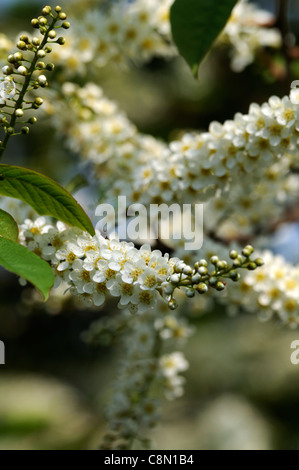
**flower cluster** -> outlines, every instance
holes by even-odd
[[[186,203],[204,202],[217,195],[227,195],[228,190],[235,185],[240,186],[246,181],[248,192],[255,191],[256,185],[261,185],[261,181],[269,181],[269,185],[277,177],[283,181],[285,176],[298,159],[298,152],[297,148],[299,125],[299,108],[291,94],[291,99],[286,96],[281,99],[277,97],[271,97],[268,102],[261,105],[251,104],[248,115],[236,114],[233,120],[226,121],[223,125],[217,122],[210,124],[209,132],[201,133],[186,133],[180,141],[172,142],[159,158],[153,158],[142,165],[132,163],[132,171],[122,175],[122,194],[126,195],[129,203],[139,202],[144,204],[169,202]],[[114,197],[119,194],[119,182],[113,185],[108,194]]]
[[[175,310],[178,306],[173,294],[179,289],[189,297],[194,297],[196,293],[205,294],[210,288],[219,291],[225,290],[225,278],[235,281],[239,280],[238,268],[243,268],[252,270],[263,264],[261,259],[251,260],[253,248],[249,246],[244,248],[241,255],[237,253],[231,265],[215,256],[211,258],[213,268],[209,271],[207,262],[204,258],[197,262],[191,267],[178,258],[170,258],[168,254],[163,254],[158,250],[152,250],[150,245],[145,244],[139,249],[135,248],[133,243],[121,242],[115,239],[105,239],[98,233],[93,237],[86,233],[74,228],[68,228],[60,222],[55,226],[49,224],[45,218],[41,217],[32,222],[29,218],[21,225],[20,238],[21,242],[43,259],[49,262],[55,270],[57,287],[63,280],[68,286],[70,292],[87,305],[101,306],[108,295],[119,299],[119,308],[129,307],[132,312],[144,312],[155,307],[159,296],[167,302],[170,309]]]
[[[62,87],[64,99],[62,100],[52,93],[45,103],[45,112],[51,116],[54,112],[51,102],[55,101],[55,116],[52,121],[58,132],[64,136],[64,144],[73,151],[79,153],[82,159],[93,163],[95,176],[102,175],[106,168],[107,175],[118,168],[119,175],[131,170],[131,162],[141,164],[152,156],[158,158],[164,149],[165,145],[148,136],[144,136],[137,132],[136,128],[119,109],[115,102],[107,99],[104,95],[102,89],[93,83],[89,83],[83,87],[67,82]],[[107,160],[109,166],[102,166]]]
[[[188,363],[180,351],[164,352],[171,347],[172,351],[178,346],[178,342],[189,337],[192,330],[173,312],[165,314],[165,304],[158,302],[155,312],[146,312],[139,315],[131,315],[128,311],[101,319],[93,324],[88,331],[84,333],[83,339],[95,345],[99,342],[106,344],[113,337],[117,336],[117,345],[122,344],[122,348],[126,351],[126,359],[122,360],[111,401],[107,407],[106,414],[109,424],[109,429],[103,440],[102,448],[107,449],[127,448],[135,440],[141,440],[146,437],[148,430],[154,426],[159,419],[161,403],[157,396],[157,390],[163,391],[167,399],[173,399],[182,395],[184,380],[181,374],[188,368]],[[123,341],[118,341],[120,336]]]
[[[230,19],[218,40],[218,44],[229,44],[231,48],[231,67],[233,71],[237,72],[241,71],[253,62],[257,54],[262,48],[267,47],[275,49],[280,49],[282,41],[280,30],[271,27],[275,20],[274,16],[269,12],[260,9],[255,5],[242,0],[235,6]]]
[[[175,54],[175,48],[170,42],[170,32],[169,11],[172,0],[138,0],[131,2],[125,1],[108,3],[108,8],[95,9],[80,16],[80,19],[72,19],[72,30],[66,38],[65,48],[61,51],[55,51],[55,63],[62,68],[64,77],[69,77],[79,73],[86,74],[88,67],[102,67],[110,63],[125,64],[131,61],[138,62],[147,60],[154,56],[169,56]]]
[[[69,77],[79,74],[86,75],[90,68],[104,67],[108,64],[124,65],[130,62],[138,63],[146,61],[155,56],[171,57],[177,54],[171,35],[170,14],[170,7],[174,0],[136,0],[132,2],[125,0],[105,4],[92,11],[80,12],[80,19],[72,18],[72,30],[66,39],[66,46],[62,51],[58,50],[55,53],[55,63],[61,66],[62,78]],[[241,0],[234,9],[231,17],[217,43],[218,45],[229,44],[231,48],[233,70],[240,71],[253,61],[257,52],[264,47],[279,48],[281,44],[281,36],[278,30],[269,27],[273,22],[273,16],[253,5]]]

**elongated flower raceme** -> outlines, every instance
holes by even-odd
[[[66,282],[72,293],[88,304],[98,306],[103,304],[107,295],[119,298],[119,308],[129,307],[134,312],[142,312],[155,307],[158,296],[162,296],[168,304],[170,309],[175,309],[177,305],[174,296],[176,289],[182,289],[188,297],[193,297],[196,293],[205,294],[210,288],[219,291],[224,290],[226,284],[222,279],[227,278],[237,282],[240,276],[237,272],[238,268],[255,269],[263,264],[261,259],[252,260],[253,247],[248,247],[230,264],[217,258],[211,259],[213,267],[210,271],[207,267],[208,262],[203,259],[195,263],[193,268],[177,258],[170,258],[168,254],[163,254],[158,250],[152,250],[150,245],[144,245],[139,249],[135,248],[133,243],[121,242],[115,239],[105,239],[98,233],[94,238],[79,230],[67,227],[60,222],[55,226],[48,224],[45,218],[39,218],[33,222],[29,219],[21,226],[20,239],[28,248],[42,258],[48,261],[55,270],[57,286],[62,280]]]

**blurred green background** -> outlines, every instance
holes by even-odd
[[[117,374],[118,347],[92,348],[82,341],[81,334],[95,320],[115,309],[115,304],[108,304],[103,310],[83,310],[67,299],[63,304],[53,299],[44,306],[29,287],[21,288],[13,275],[0,270],[0,338],[6,345],[6,366],[0,366],[0,449],[92,449],[98,446],[105,428],[103,410],[110,393],[109,385]],[[260,323],[256,317],[244,314],[232,319],[222,308],[215,306],[211,314],[203,316],[199,313],[192,319],[197,331],[188,344],[185,352],[190,363],[184,397],[172,403],[163,402],[163,421],[152,434],[154,449],[299,449],[299,367],[290,363],[291,341],[299,338],[299,332],[285,330],[276,325]],[[140,68],[133,68],[126,71],[107,68],[101,71],[98,82],[110,99],[115,99],[142,131],[170,141],[183,130],[194,129],[206,130],[210,121],[231,118],[236,111],[247,112],[250,102],[263,102],[274,94],[282,96],[289,85],[282,79],[278,80],[265,70],[259,61],[238,74],[231,72],[226,51],[214,51],[201,68],[200,82],[195,82],[183,61],[178,58],[167,61],[157,58]],[[42,123],[30,136],[13,139],[4,161],[25,166],[42,171],[65,185],[79,159],[57,144],[47,123]],[[0,32],[5,32],[14,40],[18,31],[29,29],[30,19],[38,14],[44,2],[0,1]],[[61,6],[68,12],[71,2],[61,2]],[[299,31],[294,13],[293,30]],[[261,2],[273,9],[273,1]],[[294,79],[299,66],[294,62]],[[280,58],[273,57],[279,66]]]

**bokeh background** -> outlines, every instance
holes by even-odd
[[[0,366],[0,449],[92,449],[98,447],[105,428],[104,408],[111,392],[109,386],[117,372],[118,347],[94,347],[82,341],[82,334],[94,321],[116,307],[110,303],[100,310],[85,310],[66,297],[64,303],[54,297],[44,304],[30,286],[22,288],[15,277],[0,269],[0,338],[6,345],[6,366]],[[190,363],[184,397],[172,403],[163,403],[162,422],[152,434],[154,449],[299,449],[299,367],[290,363],[290,343],[299,337],[299,332],[283,329],[274,324],[260,322],[256,317],[246,314],[231,318],[223,308],[215,306],[209,315],[195,315],[192,321],[197,329],[186,348],[186,355]],[[200,82],[194,81],[185,63],[179,58],[168,60],[155,58],[142,67],[133,67],[127,70],[104,68],[97,80],[109,98],[117,101],[141,131],[168,140],[175,138],[182,130],[195,129],[206,130],[211,120],[225,121],[238,111],[246,113],[251,102],[261,103],[273,95],[281,96],[290,89],[279,69],[279,57],[275,58],[278,72],[274,77],[259,59],[239,74],[230,70],[226,49],[213,52],[201,67]],[[47,122],[43,122],[27,137],[13,138],[4,161],[26,166],[40,171],[67,185],[76,171],[79,157],[69,154],[55,139],[54,132]],[[30,30],[30,19],[38,15],[44,1],[26,1],[0,0],[0,30],[14,39],[19,31]],[[273,237],[271,246],[292,260],[299,259],[298,244],[299,234],[298,223],[283,226]],[[290,18],[293,33],[299,38],[299,3],[290,0]],[[257,3],[273,11],[276,2],[270,0]],[[294,77],[299,78],[299,61],[292,64]],[[69,1],[60,4],[68,13]]]

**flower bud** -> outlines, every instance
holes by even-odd
[[[17,48],[21,50],[26,50],[27,48],[27,44],[23,41],[18,41],[17,44]]]
[[[31,20],[31,25],[35,28],[39,28],[39,23],[38,19],[35,18]]]
[[[225,284],[223,282],[219,281],[218,281],[216,285],[216,290],[219,291],[223,291],[225,288]]]
[[[65,38],[64,37],[60,37],[57,39],[57,43],[60,45],[64,45],[65,43]]]
[[[201,283],[199,284],[198,284],[197,288],[196,288],[199,294],[204,294],[208,292],[208,287],[205,283]]]
[[[28,119],[28,123],[32,125],[36,123],[37,122],[37,118],[35,117],[31,117]]]
[[[192,274],[193,273],[193,269],[189,266],[185,266],[183,270],[183,273],[188,276]]]
[[[180,278],[178,274],[174,274],[170,276],[170,280],[171,284],[175,285],[179,284],[180,280]]]
[[[229,276],[232,281],[237,282],[240,278],[240,274],[236,271],[231,271],[229,275]]]
[[[46,56],[46,52],[42,49],[37,52],[37,56],[40,58],[44,58]]]
[[[219,280],[215,277],[211,277],[209,280],[209,284],[213,287],[215,287],[218,281]]]
[[[48,22],[46,18],[44,16],[40,16],[38,19],[39,24],[42,26],[46,26]]]
[[[68,17],[67,16],[65,12],[60,12],[59,15],[58,14],[60,20],[64,20]]]
[[[262,258],[258,258],[253,262],[259,267],[260,267],[264,265],[264,260]]]
[[[21,128],[21,133],[25,135],[29,134],[30,131],[28,127],[26,126],[25,126]]]
[[[49,30],[48,36],[51,40],[52,39],[56,38],[57,34],[55,30],[51,30],[50,32]]]
[[[177,309],[178,305],[176,301],[174,300],[176,299],[171,299],[168,303],[169,308],[172,310],[173,310]]]
[[[247,268],[248,270],[252,270],[252,271],[256,269],[257,267],[256,263],[252,262],[248,264]]]
[[[22,117],[24,114],[23,110],[22,109],[18,109],[15,111],[15,115],[18,117]]]
[[[9,66],[7,65],[3,67],[2,70],[3,74],[6,75],[11,75],[13,73],[13,69],[9,64]]]
[[[61,13],[62,8],[60,6],[56,6],[55,8],[55,12],[59,13],[60,11]]]
[[[42,10],[42,14],[46,16],[50,14],[52,10],[51,6],[45,6]]]
[[[193,289],[188,289],[186,292],[186,296],[189,298],[193,298],[195,295],[195,290]]]
[[[212,256],[210,260],[212,264],[216,265],[217,264],[219,260],[218,256]]]
[[[70,27],[70,23],[66,21],[62,24],[62,27],[65,29],[69,29]]]
[[[38,83],[41,87],[45,87],[47,84],[47,77],[44,75],[40,75],[37,79]]]
[[[36,37],[33,37],[32,42],[33,45],[38,46],[40,45],[40,39]]]
[[[23,66],[19,66],[21,67],[18,67],[17,72],[23,75],[26,75],[27,73],[27,68]]]
[[[20,52],[16,52],[13,56],[15,61],[18,62],[19,62],[23,60],[23,54]]]
[[[243,256],[248,257],[254,252],[254,248],[251,245],[247,245],[242,251]]]

